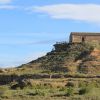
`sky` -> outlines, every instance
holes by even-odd
[[[70,32],[100,32],[100,0],[0,0],[0,67],[2,68],[11,67],[15,67],[28,62],[44,55],[52,50],[53,46],[56,42],[69,41],[69,38]]]

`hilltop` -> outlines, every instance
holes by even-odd
[[[54,49],[50,52],[48,53],[44,56],[30,62],[19,67],[17,68],[24,68],[22,69],[26,68],[25,69],[29,68],[34,70],[38,70],[54,72],[73,73],[72,74],[78,73],[83,74],[87,74],[98,75],[100,72],[100,50],[98,49],[98,45],[96,44],[95,46],[93,43],[93,45],[89,43],[69,43],[63,42],[65,43],[58,43],[54,45]]]

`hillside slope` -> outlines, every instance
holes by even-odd
[[[54,45],[54,50],[53,50],[45,55],[45,56],[42,57],[21,66],[18,68],[32,68],[34,70],[43,70],[43,71],[47,70],[53,72],[61,72],[76,73],[80,73],[91,74],[98,75],[100,72],[100,50],[95,47],[92,45],[88,43],[68,43],[64,42],[66,43],[58,43]]]

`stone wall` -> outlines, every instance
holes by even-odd
[[[100,40],[100,36],[98,35],[84,35],[78,34],[80,35],[72,35],[70,38],[70,42],[84,42],[82,41],[87,42],[99,42]]]

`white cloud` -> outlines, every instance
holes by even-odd
[[[7,4],[12,2],[12,0],[0,0],[0,10],[12,10],[19,7],[12,5]]]
[[[0,4],[12,3],[11,2],[13,1],[11,0],[0,0]]]
[[[35,12],[43,13],[48,15],[52,18],[59,19],[64,19],[79,20],[89,22],[97,22],[95,23],[99,22],[100,24],[100,5],[94,4],[57,4],[53,5],[39,6],[32,7],[29,9]]]
[[[0,10],[12,10],[18,7],[15,6],[9,5],[1,5],[0,8]]]

